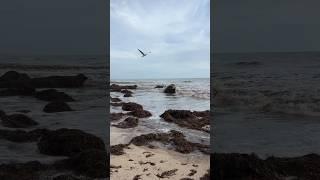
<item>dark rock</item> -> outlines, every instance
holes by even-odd
[[[52,131],[41,137],[40,141],[38,143],[38,148],[40,152],[40,153],[49,155],[60,156],[71,156],[77,153],[90,149],[94,149],[101,150],[105,151],[105,145],[103,141],[99,138],[91,134],[83,132],[83,131],[75,129],[60,129],[58,130]]]
[[[84,83],[88,78],[84,75],[83,74],[79,74],[75,76],[51,76],[47,77],[33,78],[31,84],[32,82],[33,87],[40,88],[71,88],[82,87]]]
[[[67,103],[63,102],[52,102],[48,103],[44,108],[43,111],[47,113],[61,112],[68,111],[72,111],[72,110]]]
[[[17,114],[7,115],[2,111],[0,111],[0,117],[2,125],[6,127],[13,128],[24,128],[31,127],[37,125],[38,125],[38,123],[27,116],[22,114]]]
[[[174,84],[171,84],[165,88],[164,93],[166,93],[171,94],[176,93],[176,88]]]
[[[123,103],[122,108],[122,110],[128,111],[132,111],[141,110],[143,109],[142,105],[136,103],[130,102],[126,103]]]
[[[114,121],[119,120],[124,116],[127,114],[121,113],[111,113],[110,115],[111,121]]]
[[[132,97],[132,94],[130,93],[126,93],[126,95],[125,93],[123,97]]]
[[[123,121],[116,125],[114,125],[115,127],[122,128],[132,128],[137,126],[138,124],[138,120],[137,118],[129,117],[127,118]]]
[[[104,150],[94,149],[91,149],[84,151],[77,154],[71,157],[69,161],[71,169],[76,173],[80,175],[82,175],[93,178],[104,178],[108,176],[107,171],[109,165],[107,163],[108,153]]]
[[[168,110],[159,116],[162,118],[166,121],[169,122],[175,123],[182,127],[186,127],[192,129],[200,130],[204,131],[206,130],[202,127],[210,125],[210,117],[209,119],[210,112],[208,111],[196,111],[192,112],[187,110]]]
[[[209,146],[207,145],[203,145],[198,143],[194,143],[187,141],[182,133],[177,131],[172,130],[168,133],[156,133],[158,134],[153,133],[145,134],[138,136],[134,137],[130,142],[131,143],[138,146],[146,146],[155,141],[167,144],[169,143],[173,145],[175,149],[175,151],[182,153],[190,153],[195,150],[200,150],[200,151],[205,153],[209,153]]]
[[[152,116],[152,114],[148,111],[140,109],[133,111],[128,113],[128,115],[130,115],[140,118],[144,118]]]
[[[155,88],[164,88],[164,86],[162,85],[156,85]]]
[[[127,148],[128,146],[128,144],[117,144],[119,145],[114,145],[110,147],[110,153],[113,155],[121,155],[125,154],[124,152],[124,148]]]
[[[70,96],[67,94],[63,92],[60,92],[55,89],[48,89],[46,90],[40,91],[35,93],[35,97],[41,100],[48,101],[52,101],[69,102],[74,101],[74,99]]]
[[[121,99],[117,98],[111,98],[113,97],[110,98],[111,102],[121,102]]]

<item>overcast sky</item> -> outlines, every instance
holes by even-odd
[[[111,7],[110,16],[110,35],[111,79],[126,79],[133,78],[137,79],[144,78],[184,78],[209,77],[210,69],[210,7],[209,0],[133,0],[111,0],[110,9]],[[143,59],[137,49],[138,48],[145,52],[152,52]]]
[[[320,51],[320,20],[320,13],[319,9],[320,5],[320,0],[235,0],[216,0],[214,6],[213,15],[214,13],[214,46],[215,52],[247,52],[276,51]]]
[[[0,3],[0,53],[19,54],[106,54],[106,49],[107,19],[106,0],[17,0],[1,0]]]

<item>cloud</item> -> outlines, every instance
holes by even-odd
[[[127,0],[111,0],[111,45],[110,49],[111,63],[111,78],[126,78],[134,76],[134,78],[149,78],[145,72],[152,71],[154,78],[160,78],[163,76],[175,78],[176,76],[183,77],[209,77],[209,68],[210,60],[209,56],[210,40],[210,18],[209,0],[164,0],[160,1],[150,0],[137,0],[133,1]],[[151,55],[141,58],[137,48],[147,52],[151,51]],[[196,72],[199,65],[202,72]],[[130,72],[137,72],[133,75],[129,77]],[[190,66],[190,64],[198,64],[195,66]],[[179,71],[190,73],[179,73]],[[190,69],[182,69],[181,67]]]

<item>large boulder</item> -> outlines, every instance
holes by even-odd
[[[143,109],[143,106],[139,104],[131,102],[127,102],[129,103],[123,103],[122,106],[122,110],[128,111],[132,111],[141,110]]]
[[[38,125],[38,123],[27,116],[22,114],[17,114],[7,115],[2,111],[0,111],[0,114],[1,124],[6,127],[13,128],[26,128],[31,127],[37,125]]]
[[[55,89],[49,89],[45,90],[39,91],[35,93],[35,97],[41,100],[48,101],[53,101],[70,102],[75,100],[70,96],[67,94],[63,92],[60,92]]]
[[[85,75],[81,74],[79,74],[75,76],[51,76],[47,77],[33,78],[32,80],[32,84],[34,87],[41,88],[74,88],[83,86],[84,82],[88,79]]]
[[[68,104],[64,102],[58,101],[54,102],[51,102],[46,105],[43,110],[44,112],[49,113],[61,112],[68,111],[72,111],[72,110]]]
[[[99,138],[94,135],[75,129],[68,129],[62,128],[64,129],[60,129],[53,131],[52,131],[41,137],[41,138],[37,145],[40,152],[40,153],[49,155],[58,156],[72,156],[78,153],[91,149],[95,149],[105,151],[105,145],[102,139]]]
[[[165,88],[164,93],[166,93],[171,94],[176,93],[176,88],[174,84],[171,84]]]

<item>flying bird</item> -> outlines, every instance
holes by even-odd
[[[142,57],[147,56],[145,55],[149,55],[143,52],[139,49],[138,50],[142,55]],[[150,51],[149,53],[151,53]]]

